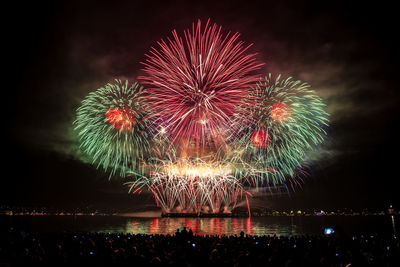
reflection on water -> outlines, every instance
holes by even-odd
[[[396,236],[397,235],[396,230],[395,216],[393,215],[391,215],[392,226],[393,230],[393,235]]]
[[[192,230],[194,234],[201,235],[238,235],[242,230],[245,234],[252,235],[271,235],[286,236],[310,234],[322,234],[325,227],[341,228],[344,232],[351,233],[381,232],[392,233],[395,231],[394,217],[389,219],[385,216],[361,216],[353,217],[331,216],[320,217],[316,216],[312,217],[285,217],[287,216],[277,217],[271,217],[233,218],[173,218],[169,217],[163,218],[126,218],[118,224],[113,224],[108,227],[94,229],[93,226],[89,231],[108,232],[116,232],[138,234],[174,234],[176,230],[185,227]]]
[[[297,235],[296,228],[298,226],[293,224],[293,218],[283,218],[288,220],[284,223],[271,223],[265,220],[259,220],[248,218],[172,218],[154,218],[145,220],[140,218],[127,218],[125,224],[100,230],[100,232],[118,232],[138,234],[174,234],[176,230],[185,227],[192,230],[194,234],[201,235],[233,235],[238,234],[242,231],[250,235]]]
[[[65,231],[82,232],[124,233],[141,234],[174,234],[178,228],[180,229],[184,227],[192,229],[195,234],[202,235],[232,235],[239,234],[242,230],[245,234],[254,235],[272,235],[285,236],[311,234],[322,234],[325,227],[340,228],[349,234],[360,233],[384,232],[390,234],[395,233],[398,220],[395,220],[395,216],[298,216],[291,217],[287,216],[255,217],[249,218],[191,218],[151,217],[153,218],[118,216],[0,216],[0,222],[1,228],[11,227],[18,228],[29,231],[48,232],[61,232]]]

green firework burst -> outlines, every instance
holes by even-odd
[[[315,151],[325,138],[326,134],[325,130],[328,125],[328,115],[325,109],[325,105],[308,84],[291,78],[281,79],[280,75],[274,78],[270,74],[261,80],[240,106],[232,127],[235,131],[232,135],[232,150],[231,161],[240,165],[240,174],[246,173],[256,185],[264,184],[273,185],[292,183],[296,183],[299,176],[307,163],[309,153]]]
[[[118,80],[113,84],[110,83],[89,94],[82,102],[81,106],[77,110],[77,116],[74,122],[75,129],[78,133],[81,149],[91,157],[93,163],[105,170],[109,170],[111,176],[118,172],[120,176],[125,176],[129,172],[137,172],[140,168],[140,162],[149,148],[147,132],[148,128],[144,119],[144,115],[145,105],[142,100],[142,88],[137,82],[129,86],[128,81],[124,83]]]

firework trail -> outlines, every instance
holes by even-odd
[[[91,93],[83,100],[81,105],[77,110],[77,116],[74,122],[75,130],[77,130],[82,150],[90,156],[94,164],[106,170],[110,170],[110,177],[117,172],[123,177],[129,171],[134,171],[139,167],[138,162],[148,148],[149,144],[147,135],[148,127],[143,120],[144,115],[143,112],[145,105],[141,99],[142,89],[137,82],[129,86],[127,81],[124,83],[117,79],[115,84],[108,84],[101,88]]]
[[[307,83],[292,80],[291,78],[281,79],[279,74],[275,80],[270,73],[265,79],[260,81],[251,93],[244,99],[236,114],[236,119],[233,125],[231,139],[232,150],[231,161],[241,165],[239,173],[250,177],[255,185],[263,184],[274,185],[298,182],[295,178],[301,176],[303,167],[307,164],[307,157],[309,153],[316,150],[323,141],[326,135],[325,129],[328,125],[328,115],[325,111],[325,105]]]
[[[247,192],[243,187],[240,180],[231,174],[232,173],[231,166],[221,163],[206,161],[199,159],[181,159],[177,162],[160,160],[151,166],[150,178],[144,177],[128,183],[131,188],[130,191],[137,192],[144,187],[148,187],[153,194],[157,203],[162,209],[164,213],[176,212],[195,213],[211,213],[228,212],[236,206],[238,199],[241,199]]]
[[[184,30],[184,41],[175,30],[172,32],[173,38],[166,41],[160,40],[158,49],[152,47],[145,62],[143,62],[145,75],[138,78],[146,88],[145,92],[151,113],[149,118],[159,124],[164,125],[174,144],[180,145],[185,150],[193,146],[196,152],[202,147],[211,146],[217,147],[220,143],[225,141],[226,129],[229,128],[231,119],[236,107],[247,94],[248,90],[260,77],[253,72],[263,65],[256,62],[255,55],[246,53],[251,45],[245,46],[242,41],[238,41],[240,33],[222,35],[220,27],[215,24],[211,26],[208,20],[203,30],[200,20],[192,26],[192,30]]]

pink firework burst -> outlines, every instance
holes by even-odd
[[[184,39],[177,34],[176,30],[172,31],[173,39],[168,38],[168,42],[162,40],[158,43],[159,49],[152,47],[145,62],[143,62],[145,75],[138,77],[145,86],[146,97],[151,110],[151,119],[163,126],[172,137],[174,143],[187,147],[191,145],[196,148],[219,144],[225,140],[225,132],[230,126],[233,113],[243,97],[247,95],[248,90],[260,77],[253,73],[263,65],[257,62],[254,54],[245,53],[253,44],[245,46],[242,41],[238,41],[240,33],[222,35],[220,26],[215,24],[211,26],[208,20],[203,30],[199,19],[196,26],[193,22],[192,29],[184,31]]]

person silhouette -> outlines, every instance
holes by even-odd
[[[188,235],[191,240],[193,237],[193,233],[192,229],[189,229]]]
[[[188,232],[186,228],[187,227],[183,227],[183,228],[181,232],[182,236],[186,238],[188,236]]]

